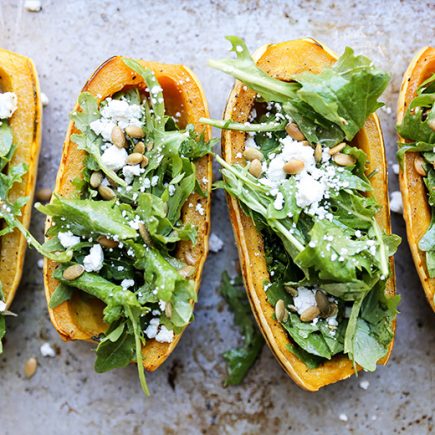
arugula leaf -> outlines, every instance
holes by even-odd
[[[35,204],[37,210],[54,218],[56,232],[60,231],[67,223],[68,229],[77,235],[84,236],[88,236],[97,234],[117,236],[119,240],[133,239],[137,237],[138,233],[128,224],[123,216],[120,208],[116,206],[115,201],[100,201],[84,199],[67,199],[56,195],[50,204],[44,205],[39,203]]]
[[[234,315],[234,322],[240,329],[243,339],[243,345],[237,348],[226,351],[223,355],[227,363],[228,376],[225,380],[224,385],[240,385],[255,362],[259,355],[264,344],[264,339],[259,331],[254,319],[243,287],[243,283],[240,277],[236,278],[232,283],[226,270],[221,277],[220,292],[228,304]]]
[[[239,80],[261,95],[262,98],[268,101],[283,102],[294,96],[298,86],[293,83],[288,83],[275,79],[271,77],[256,66],[243,39],[235,36],[227,36],[226,38],[232,45],[231,51],[235,53],[237,57],[236,59],[210,60],[209,63],[210,66],[230,75]]]
[[[8,155],[12,147],[13,140],[12,131],[8,123],[4,120],[0,121],[0,158],[3,158]]]
[[[49,304],[49,308],[53,309],[62,304],[62,303],[71,299],[73,293],[73,289],[64,284],[59,284],[51,296]]]

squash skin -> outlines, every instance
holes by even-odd
[[[0,86],[2,92],[12,92],[16,93],[18,101],[17,109],[9,121],[13,136],[13,143],[17,145],[16,151],[10,163],[12,165],[22,163],[28,164],[28,170],[21,183],[15,184],[11,189],[9,197],[13,200],[19,197],[28,197],[27,203],[23,206],[20,221],[25,227],[29,228],[35,188],[41,142],[42,122],[42,108],[39,83],[37,72],[32,60],[19,54],[0,48]],[[0,238],[0,280],[2,284],[7,308],[9,308],[13,300],[21,279],[23,268],[27,243],[24,236],[15,228],[14,231]]]
[[[414,263],[427,299],[433,311],[435,311],[435,279],[429,277],[426,262],[426,254],[417,247],[421,238],[426,232],[431,220],[431,209],[427,200],[427,190],[423,181],[423,177],[416,172],[414,165],[415,157],[420,153],[406,153],[399,174],[400,189],[402,194],[405,221],[406,225],[408,243],[411,251]],[[435,47],[425,47],[416,53],[404,74],[397,106],[397,124],[401,124],[408,106],[416,95],[417,89],[421,83],[435,73]],[[398,135],[399,141],[403,143],[410,142]]]
[[[190,69],[182,65],[171,65],[154,62],[141,61],[142,65],[153,70],[163,90],[167,114],[182,113],[178,123],[182,127],[189,123],[194,125],[196,130],[203,133],[206,141],[211,139],[211,128],[205,128],[198,123],[199,118],[209,116],[205,95],[197,78]],[[212,168],[212,157],[208,155],[198,160],[196,164],[198,181],[205,177],[208,181],[207,185],[202,187],[208,194],[207,198],[201,198],[195,192],[189,197],[182,211],[182,220],[196,225],[198,229],[197,243],[193,246],[191,242],[178,242],[177,257],[182,259],[187,251],[191,252],[195,260],[196,273],[194,277],[196,293],[198,293],[203,268],[208,252],[208,238],[210,227]],[[98,300],[86,301],[75,295],[72,299],[49,311],[51,321],[63,340],[91,340],[107,329],[108,325],[103,322],[102,311],[104,304]],[[100,101],[127,87],[136,86],[145,87],[143,80],[140,76],[125,65],[120,56],[115,56],[103,63],[94,73],[82,89],[94,95]],[[70,140],[71,135],[76,132],[73,122],[70,122],[65,140],[54,192],[62,196],[69,197],[76,191],[71,181],[81,176],[84,168],[85,152],[77,149],[76,145]],[[150,339],[142,349],[145,370],[153,371],[161,365],[175,348],[182,334],[176,335],[172,343],[160,343]],[[57,281],[51,275],[58,264],[45,258],[44,263],[44,279],[47,304],[57,285]],[[205,212],[203,216],[187,206],[189,202],[201,202]],[[46,229],[51,223],[49,217],[46,222]],[[77,104],[74,110],[78,109]]]
[[[284,370],[300,387],[309,391],[316,391],[327,385],[347,378],[355,373],[351,361],[345,356],[337,356],[315,369],[310,370],[296,356],[286,349],[289,337],[280,324],[273,319],[274,309],[268,302],[263,286],[263,281],[269,279],[261,234],[257,231],[251,218],[244,214],[236,199],[227,194],[230,216],[237,245],[244,282],[253,313],[269,347]],[[259,49],[253,56],[258,66],[270,75],[281,80],[290,80],[291,75],[305,71],[318,72],[325,66],[334,63],[336,59],[335,54],[312,38],[267,45]],[[382,207],[376,218],[381,227],[391,233],[385,152],[380,124],[376,115],[372,113],[353,141],[368,154],[369,164],[367,168],[368,173],[376,168],[380,171],[372,178],[373,194]],[[236,81],[228,99],[223,119],[232,119],[238,122],[246,122],[255,98],[255,92],[244,88],[242,82]],[[222,153],[225,160],[230,163],[243,163],[244,160],[236,157],[237,153],[242,152],[244,147],[245,133],[236,131],[224,130],[222,134]],[[386,292],[391,295],[395,295],[394,263],[390,258],[392,272],[387,284]],[[386,355],[379,363],[386,365],[393,347],[393,339]]]

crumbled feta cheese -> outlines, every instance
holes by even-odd
[[[17,97],[15,93],[10,92],[6,92],[4,93],[0,93],[0,119],[7,119],[11,117],[16,110],[17,108]]]
[[[311,175],[307,173],[303,173],[299,179],[298,185],[298,189],[296,193],[296,201],[298,206],[302,208],[309,206],[314,203],[319,202],[323,198],[325,191],[325,185],[317,180]]]
[[[51,343],[46,342],[42,344],[40,348],[40,353],[41,351],[42,356],[46,357],[50,357],[52,358],[56,357],[56,353],[55,351],[50,344]]]
[[[67,232],[60,232],[58,233],[58,237],[59,241],[63,247],[67,249],[76,245],[81,242],[80,241],[80,237],[78,236],[72,235],[74,234],[70,231],[65,231]]]
[[[100,271],[103,266],[104,258],[104,254],[102,248],[100,244],[96,244],[91,247],[89,255],[85,256],[83,263],[84,268],[87,272]]]
[[[159,180],[159,176],[156,175],[152,177],[151,180],[151,186],[153,187],[157,185]]]
[[[144,331],[148,338],[151,339],[155,338],[157,334],[160,321],[158,318],[152,318],[148,326]]]
[[[95,134],[100,135],[101,135],[104,140],[108,142],[111,142],[111,137],[113,128],[115,127],[115,123],[103,118],[102,118],[91,122],[89,125],[91,129],[92,130],[93,130]]]
[[[124,176],[125,180],[127,184],[131,184],[134,178],[135,177],[140,175],[141,173],[141,169],[140,165],[127,165],[122,168],[122,172]]]
[[[128,156],[127,151],[123,148],[119,148],[113,145],[106,149],[102,155],[102,161],[105,166],[110,169],[117,171],[122,168],[126,165],[126,160]]]
[[[209,240],[209,250],[212,252],[216,253],[220,251],[223,247],[224,243],[215,233],[211,233]]]
[[[140,120],[142,116],[142,110],[140,105],[134,104],[129,104],[127,101],[108,98],[106,98],[107,104],[101,111],[101,115],[105,118],[109,119],[113,122],[119,125],[120,128],[123,129],[130,125],[142,126]]]
[[[361,380],[363,381],[360,381],[359,385],[361,389],[366,390],[368,389],[370,385],[369,381],[365,380]]]
[[[168,191],[170,196],[173,196],[176,190],[176,189],[175,185],[171,184],[168,187]]]
[[[399,174],[399,164],[394,164],[392,165],[393,173],[397,175]]]
[[[259,148],[256,143],[253,137],[249,136],[248,135],[245,141],[245,149],[249,148],[253,148],[257,149]]]
[[[205,213],[205,211],[201,203],[199,201],[196,205],[195,209],[202,217]]]
[[[37,262],[37,267],[40,269],[44,268],[43,267],[44,261],[43,259],[39,259]]]
[[[342,422],[347,422],[348,420],[348,418],[346,414],[342,413],[339,416],[339,420],[344,421]]]
[[[158,342],[165,343],[169,343],[173,341],[174,337],[174,331],[167,329],[163,324],[155,337],[156,341]]]
[[[134,286],[135,285],[135,281],[132,279],[123,279],[121,282],[121,286],[123,289],[127,289]]]
[[[399,191],[395,191],[390,194],[390,210],[395,213],[398,213],[403,214],[403,203],[401,194]]]
[[[5,310],[6,312],[6,304],[5,302],[0,300],[0,313],[4,312]]]
[[[162,300],[159,300],[158,305],[159,303],[159,307],[162,312],[165,310],[166,306],[166,302]]]
[[[282,193],[280,192],[278,192],[275,199],[274,204],[274,208],[277,210],[282,210],[284,203],[284,198]]]
[[[29,12],[40,12],[42,9],[42,5],[40,0],[25,0],[24,5],[25,10]]]
[[[298,313],[298,314],[302,314],[305,310],[313,306],[317,306],[315,295],[315,291],[304,287],[300,287],[296,290],[298,291],[298,295],[293,298],[293,303]]]
[[[43,107],[47,107],[49,104],[49,99],[47,95],[43,92],[40,93],[41,103]]]

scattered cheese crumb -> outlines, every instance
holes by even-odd
[[[211,233],[209,240],[209,250],[214,253],[216,253],[222,250],[224,243],[215,233]]]
[[[42,106],[44,107],[48,106],[49,102],[49,99],[47,95],[43,92],[41,92],[40,95]]]
[[[362,380],[359,384],[360,388],[364,390],[367,390],[368,389],[370,385],[369,381],[365,380]]]
[[[127,289],[135,285],[135,281],[132,279],[125,279],[121,281],[121,286],[123,289]]]
[[[167,329],[163,324],[155,337],[156,341],[158,342],[165,343],[169,343],[173,341],[174,337],[174,331]]]
[[[16,110],[17,108],[17,97],[15,93],[10,92],[6,92],[4,93],[0,93],[0,119],[7,119],[11,117]]]
[[[302,314],[305,310],[313,306],[317,306],[315,295],[315,291],[304,287],[300,287],[296,290],[298,291],[298,295],[294,297],[293,302],[298,314]]]
[[[43,259],[39,259],[37,263],[37,267],[40,269],[44,268],[43,267],[44,261]]]
[[[403,203],[401,194],[399,191],[395,191],[391,193],[390,198],[390,210],[395,213],[398,213],[403,214]]]
[[[348,418],[346,414],[342,413],[339,416],[339,420],[344,421],[342,422],[347,422],[348,420]]]
[[[85,256],[83,263],[84,268],[87,272],[91,272],[95,271],[98,272],[103,266],[104,258],[104,254],[102,248],[100,244],[95,244],[90,250],[89,255]]]
[[[6,312],[6,303],[0,300],[0,313],[4,312],[5,310]]]
[[[196,205],[195,209],[202,217],[205,213],[205,211],[201,203],[199,201]]]
[[[125,166],[128,155],[125,148],[119,148],[113,145],[105,150],[101,158],[103,163],[107,168],[112,170],[117,171]]]
[[[75,237],[71,231],[67,231],[65,232],[60,232],[58,233],[58,237],[59,241],[63,247],[68,249],[80,243],[80,237],[76,236]]]
[[[42,9],[42,5],[40,0],[26,0],[24,4],[24,8],[29,12],[40,12]]]
[[[393,173],[397,175],[399,174],[399,164],[394,164],[392,165]]]
[[[51,343],[46,342],[40,346],[40,351],[42,355],[42,356],[47,357],[53,358],[56,357],[56,353],[55,351],[50,344]]]

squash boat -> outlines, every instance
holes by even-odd
[[[0,139],[0,171],[7,175],[9,170],[22,168],[22,174],[21,179],[11,185],[10,190],[6,187],[6,198],[0,198],[1,202],[5,200],[10,204],[27,197],[27,202],[21,207],[21,212],[16,214],[23,227],[27,229],[30,223],[36,179],[41,140],[42,118],[42,110],[38,77],[36,69],[32,61],[27,57],[0,48],[0,93],[12,93],[16,95],[16,109],[10,118],[1,120],[5,125],[9,125],[12,135],[12,141],[8,146],[5,141],[4,130]],[[0,288],[3,292],[6,309],[11,305],[21,278],[26,248],[26,240],[24,235],[16,228],[11,227],[11,231],[0,237]],[[5,229],[5,222],[0,217],[0,231]],[[5,154],[5,145],[9,151]],[[2,166],[6,160],[6,166]],[[11,153],[13,146],[15,150]]]
[[[435,311],[435,278],[430,277],[427,266],[426,253],[419,248],[419,243],[429,228],[431,221],[432,211],[427,198],[427,189],[421,171],[417,171],[416,164],[421,157],[419,152],[410,152],[404,154],[399,177],[400,185],[403,201],[403,212],[406,225],[408,242],[421,283],[431,308]],[[404,75],[399,96],[397,110],[397,124],[400,125],[411,102],[417,96],[417,91],[421,84],[435,74],[435,47],[423,47],[413,58]],[[413,141],[404,138],[399,135],[399,142],[404,145]]]
[[[211,129],[202,127],[198,123],[199,118],[208,115],[207,103],[201,85],[191,70],[182,65],[172,65],[153,62],[135,61],[134,71],[124,57],[117,56],[111,58],[101,65],[91,77],[83,88],[82,95],[89,95],[99,103],[106,101],[106,108],[115,101],[115,96],[121,93],[129,97],[137,92],[138,104],[142,98],[148,101],[146,116],[154,111],[156,126],[164,117],[176,119],[179,127],[184,128],[188,125],[194,125],[193,134],[201,135],[203,141],[210,141]],[[195,189],[185,201],[180,214],[180,225],[188,225],[196,227],[196,242],[184,239],[175,243],[174,260],[186,265],[190,272],[183,275],[190,277],[190,281],[182,277],[181,284],[191,282],[195,293],[199,290],[201,275],[208,250],[208,237],[210,225],[210,195],[212,179],[211,155],[205,154],[193,161],[196,184],[200,184],[203,194],[199,195]],[[79,292],[73,292],[72,297],[49,310],[51,320],[56,329],[64,340],[90,340],[99,341],[99,337],[108,330],[108,325],[103,318],[104,303],[97,299],[82,296]],[[75,198],[79,190],[74,180],[83,179],[86,168],[86,160],[87,152],[79,148],[73,135],[78,132],[77,121],[72,117],[64,145],[54,193],[55,198]],[[143,367],[149,371],[154,371],[165,361],[174,349],[180,338],[184,327],[180,327],[172,341],[168,340],[159,341],[147,338],[157,335],[147,333],[146,342],[142,349]],[[128,131],[128,140],[134,141],[134,159],[139,154],[141,165],[135,165],[141,174],[152,165],[151,154],[154,150],[151,144],[146,144],[146,151],[143,143],[134,138],[143,138],[143,132],[123,126],[126,135],[120,134],[125,146]],[[45,292],[48,304],[60,282],[53,276],[59,265],[54,261],[46,259],[44,267]],[[139,230],[145,241],[145,250],[155,245],[147,239],[151,237],[143,225]],[[124,280],[122,284],[124,289],[134,284],[134,280]],[[117,245],[117,235],[112,233],[112,239],[104,242]],[[48,233],[52,227],[52,217],[48,217],[46,227]],[[157,79],[156,83],[145,82],[142,72],[148,74],[150,81]],[[174,192],[167,193],[168,186],[161,186],[168,199]],[[83,109],[78,103],[73,114],[79,114]],[[166,313],[167,319],[171,317],[167,305],[161,309]],[[164,99],[165,113],[158,113],[162,108],[155,104],[163,104]],[[103,182],[97,189],[106,200],[101,189]],[[110,255],[111,249],[105,249],[105,255]],[[150,188],[150,180],[143,180],[148,182],[146,189]],[[157,185],[152,177],[151,186]],[[129,203],[134,203],[136,198],[129,199]],[[147,189],[138,191],[139,196]],[[128,195],[129,186],[123,194]],[[114,134],[112,129],[112,139],[115,144]],[[177,231],[178,226],[168,237]],[[117,192],[111,181],[113,191]],[[131,252],[122,254],[127,257]],[[171,310],[176,311],[175,304]],[[130,354],[130,360],[135,359]],[[95,187],[91,179],[90,184]]]
[[[342,354],[338,355],[314,368],[310,368],[289,349],[289,336],[277,320],[278,312],[267,299],[264,283],[270,281],[265,255],[263,238],[253,221],[243,210],[235,196],[227,195],[229,212],[237,244],[243,277],[252,309],[256,319],[269,347],[286,373],[301,387],[310,391],[317,391],[322,387],[349,377],[360,367],[354,367],[352,361]],[[289,82],[295,74],[307,71],[317,74],[325,67],[333,65],[337,59],[334,53],[312,38],[267,45],[256,51],[253,57],[258,67],[268,75],[285,82]],[[378,117],[371,113],[351,144],[363,150],[368,155],[366,172],[375,174],[370,178],[372,194],[381,207],[376,216],[376,220],[380,227],[389,234],[391,230],[390,223],[386,162],[381,128]],[[237,80],[230,94],[224,114],[224,120],[230,119],[241,124],[247,124],[257,93]],[[224,130],[222,134],[222,154],[226,162],[231,164],[244,162],[242,155],[248,158],[244,153],[247,134],[242,131]],[[395,295],[394,272],[391,272],[386,287],[386,294]],[[393,345],[392,339],[386,353],[378,363],[387,364]],[[240,46],[232,41],[234,52],[243,54]],[[391,257],[389,266],[393,269],[393,262]]]

